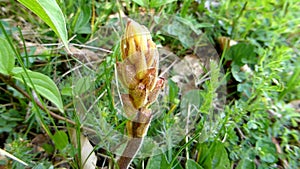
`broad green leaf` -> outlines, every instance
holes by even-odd
[[[242,93],[246,94],[247,97],[250,98],[252,93],[252,84],[250,83],[240,83],[239,85],[238,83],[237,90],[237,91]]]
[[[148,7],[149,3],[149,0],[134,0],[132,1],[139,5],[143,7]]]
[[[236,81],[241,82],[242,82],[247,79],[247,75],[246,72],[242,71],[241,72],[240,66],[233,64],[232,67],[231,72]]]
[[[68,144],[68,137],[66,133],[67,132],[61,131],[57,131],[53,136],[53,140],[55,145],[58,150],[61,150],[65,148]]]
[[[153,156],[149,159],[146,169],[155,169],[159,166],[161,166],[162,158],[162,156],[160,155],[155,155],[157,156]]]
[[[243,65],[247,64],[251,65],[257,63],[257,59],[255,51],[255,49],[254,45],[249,44],[245,43],[240,43],[230,47],[230,48],[228,52],[225,56],[226,61],[227,60],[231,60],[234,62],[231,64],[235,64],[239,66],[243,66]]]
[[[209,148],[207,144],[209,143],[205,142],[203,143],[202,143],[198,145],[199,149],[198,150],[200,154],[200,158],[198,163],[206,169],[211,169],[211,157],[213,153],[214,152],[209,151]]]
[[[42,147],[48,154],[52,154],[54,152],[54,148],[53,145],[51,145],[47,143],[46,143],[42,145]]]
[[[151,169],[164,168],[168,168],[168,164],[169,164],[165,156],[165,154],[161,154],[159,155],[153,156],[149,159],[146,169]]]
[[[55,83],[47,76],[38,72],[34,72],[29,70],[27,70],[28,76],[26,74],[24,70],[20,67],[16,67],[12,69],[13,77],[14,78],[21,81],[23,83],[27,85],[31,88],[33,88],[32,83],[33,83],[34,86],[38,93],[50,101],[55,105],[56,105],[61,112],[64,112],[63,107],[63,105],[60,93]],[[30,79],[32,82],[31,84]]]
[[[251,160],[244,158],[246,159],[242,159],[238,164],[236,168],[237,169],[255,169],[256,167],[255,168],[255,163],[253,161],[249,161]]]
[[[7,41],[6,39],[0,38],[0,73],[7,75],[9,75],[11,72],[15,64],[15,60],[14,53],[11,47]]]
[[[230,168],[230,161],[229,161],[227,152],[223,143],[221,142],[217,142],[215,147],[214,150],[214,154],[212,158],[212,168],[215,169],[226,169]]]
[[[277,161],[277,154],[276,147],[273,142],[269,139],[265,138],[262,138],[256,142],[256,150],[258,151],[260,159],[265,162],[270,163],[278,162]]]
[[[204,167],[202,168],[209,169],[226,169],[230,168],[230,161],[229,161],[227,152],[225,148],[224,143],[218,141],[213,143],[208,147],[206,144],[200,144],[201,147],[200,147],[199,151],[201,152],[200,157],[199,164]]]
[[[186,162],[185,167],[187,169],[203,169],[203,167],[202,167],[197,163],[193,160],[192,159],[188,159]]]
[[[38,16],[58,35],[61,39],[66,48],[68,48],[68,41],[66,25],[65,19],[63,14],[61,10],[55,0],[18,0],[18,1]]]

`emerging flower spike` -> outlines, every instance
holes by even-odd
[[[152,118],[152,112],[149,106],[156,100],[158,95],[164,84],[164,80],[158,77],[159,54],[155,44],[152,40],[150,33],[146,27],[137,23],[130,19],[127,24],[123,38],[120,45],[122,61],[117,63],[117,68],[118,78],[128,92],[121,95],[124,110],[126,115],[129,120],[126,124],[126,127],[129,138],[128,142],[118,162],[119,169],[127,169],[141,146],[145,135],[146,135]]]
[[[128,20],[124,36],[121,42],[121,54],[122,62],[117,63],[118,78],[126,89],[128,90],[128,96],[122,96],[122,98],[126,115],[130,118],[134,113],[132,112],[133,108],[137,111],[142,108],[145,110],[155,101],[160,90],[163,86],[164,81],[158,77],[158,70],[159,54],[155,44],[152,40],[150,33],[146,27],[132,20]]]

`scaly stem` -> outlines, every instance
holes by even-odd
[[[138,112],[137,121],[128,121],[129,124],[127,126],[128,134],[130,137],[128,142],[122,154],[122,155],[117,162],[118,165],[120,169],[128,169],[132,161],[133,160],[140,149],[143,143],[144,137],[147,133],[149,125],[151,121],[151,116],[145,117],[142,112]],[[145,122],[146,119],[146,123],[141,123],[140,124],[141,120]]]
[[[122,155],[117,162],[120,169],[128,169],[132,161],[136,155],[140,148],[143,142],[143,137],[141,138],[130,138],[130,139],[127,144],[125,149],[122,154]]]

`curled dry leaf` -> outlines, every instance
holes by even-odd
[[[237,42],[233,40],[228,37],[221,36],[220,38],[219,36],[217,40],[219,44],[222,51],[226,48],[228,49],[232,46],[237,44]]]
[[[97,158],[94,151],[93,147],[90,143],[88,139],[88,138],[81,134],[80,136],[81,150],[81,164],[83,169],[94,169],[96,168]],[[78,147],[78,142],[76,138],[76,133],[75,129],[71,129],[71,140],[72,144],[76,147]]]
[[[295,109],[296,111],[300,113],[300,100],[293,100],[295,101],[291,101],[288,105]]]
[[[45,151],[43,147],[44,144],[51,144],[50,138],[46,135],[44,134],[38,134],[33,138],[35,139],[32,139],[31,143],[34,149],[34,153],[43,152]]]

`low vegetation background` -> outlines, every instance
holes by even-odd
[[[131,18],[149,28],[161,54],[160,73],[171,75],[166,80],[166,89],[159,98],[162,101],[152,108],[160,112],[160,116],[152,122],[148,133],[149,137],[161,134],[168,149],[152,156],[143,156],[134,160],[130,167],[152,169],[162,168],[213,169],[259,169],[278,168],[293,169],[300,168],[300,46],[300,2],[296,0],[239,1],[211,0],[202,1],[152,0],[115,1],[93,0],[18,0],[0,0],[0,151],[0,168],[33,168],[37,169],[64,168],[111,168],[116,159],[113,151],[106,148],[102,140],[116,139],[113,137],[107,138],[96,131],[114,129],[126,135],[125,126],[126,119],[119,114],[118,101],[116,97],[115,64],[120,57],[119,46],[125,21],[119,18]],[[166,129],[179,120],[181,108],[188,105],[195,106],[200,118],[186,134],[177,142],[173,142],[174,135]],[[188,71],[183,63],[163,60],[167,56],[174,57],[178,59],[200,64],[191,68],[202,73],[189,75],[179,73]],[[191,40],[199,40],[201,36],[206,38],[198,44],[210,44],[210,48],[203,51],[198,51],[190,46]],[[217,57],[206,59],[200,57],[206,53],[215,53]],[[164,20],[156,30],[160,18]],[[184,81],[184,88],[177,87]],[[168,36],[162,32],[167,31]]]

